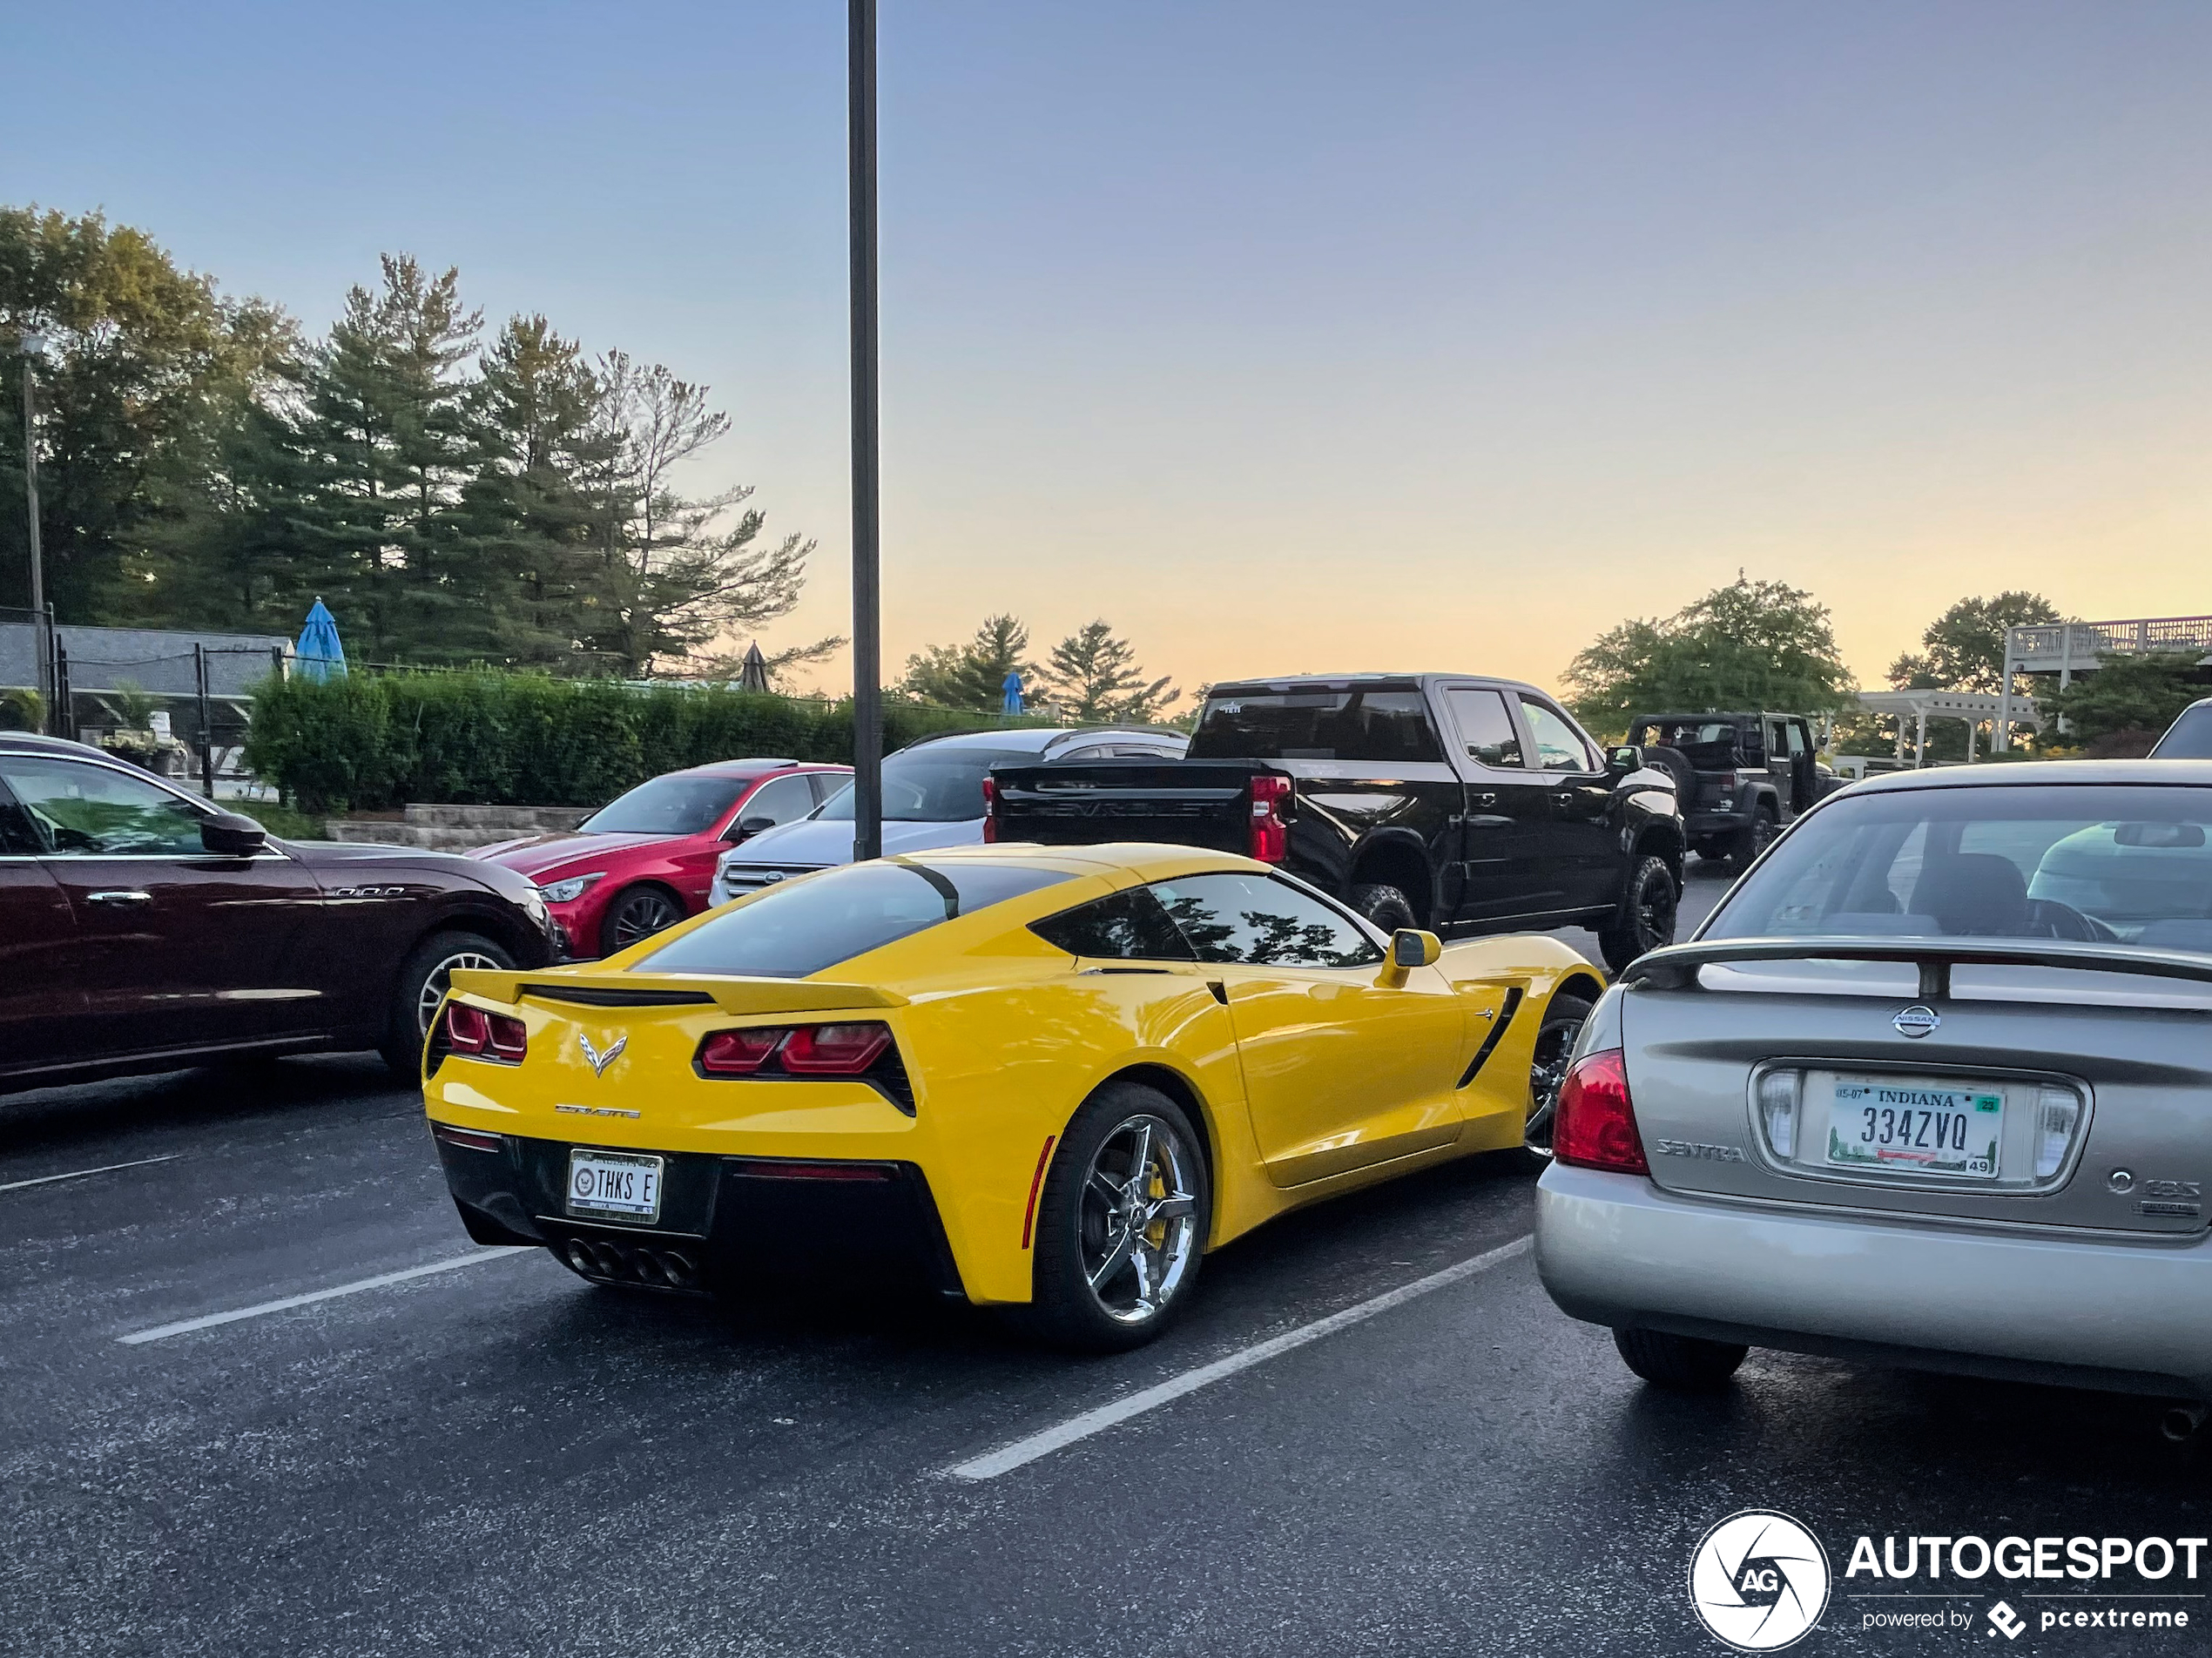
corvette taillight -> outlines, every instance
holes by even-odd
[[[892,1047],[892,1033],[885,1023],[868,1021],[784,1028],[754,1028],[714,1032],[704,1039],[697,1056],[698,1069],[709,1075],[860,1076],[869,1072]]]
[[[1282,863],[1287,856],[1287,825],[1283,814],[1283,805],[1293,788],[1290,778],[1259,773],[1251,778],[1251,819],[1249,855],[1257,861]]]
[[[1555,1109],[1553,1147],[1556,1161],[1568,1165],[1615,1172],[1648,1175],[1649,1171],[1635,1116],[1622,1049],[1591,1052],[1575,1063],[1563,1082]]]
[[[519,1063],[526,1055],[527,1028],[522,1020],[508,1015],[491,1014],[467,1003],[448,1002],[444,1017],[444,1035],[447,1047],[454,1053],[506,1063]]]
[[[982,839],[985,844],[995,844],[998,839],[997,806],[996,791],[994,780],[986,776],[981,785],[985,809],[982,828]]]

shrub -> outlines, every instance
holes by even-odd
[[[720,759],[756,757],[850,764],[852,707],[724,689],[556,679],[541,674],[484,672],[351,676],[322,683],[303,677],[266,680],[259,686],[244,759],[256,774],[280,785],[289,803],[307,813],[387,809],[411,803],[596,805],[651,776]],[[926,735],[1020,724],[914,702],[886,703],[884,746],[887,753]]]
[[[38,691],[26,688],[0,689],[0,730],[35,731],[43,730],[44,702]]]

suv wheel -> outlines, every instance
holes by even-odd
[[[423,1062],[423,1049],[431,1022],[448,987],[452,971],[458,969],[512,969],[517,963],[502,946],[480,935],[462,931],[435,933],[418,945],[401,966],[388,1016],[387,1033],[378,1049],[388,1068],[401,1076],[419,1077]]]
[[[1386,933],[1418,927],[1420,923],[1410,900],[1402,890],[1392,885],[1353,885],[1349,894],[1351,907]]]
[[[1640,858],[1632,873],[1621,907],[1613,919],[1598,930],[1601,952],[1608,968],[1617,975],[1643,954],[1674,941],[1680,893],[1672,872],[1664,860],[1656,856]]]

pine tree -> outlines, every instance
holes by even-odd
[[[1148,682],[1129,642],[1113,635],[1109,624],[1101,618],[1085,626],[1054,647],[1046,672],[1047,684],[1063,710],[1081,720],[1150,724],[1161,720],[1182,695],[1165,676]]]
[[[969,641],[962,644],[934,646],[910,657],[900,688],[907,694],[947,706],[977,711],[995,711],[1003,705],[1003,682],[1009,672],[1019,672],[1026,691],[1034,695],[1044,672],[1025,657],[1030,644],[1028,630],[1015,617],[1001,614],[987,617]]]

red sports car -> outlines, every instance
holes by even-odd
[[[571,832],[502,843],[469,854],[520,872],[537,884],[575,958],[608,955],[705,908],[717,859],[723,850],[766,828],[803,818],[850,780],[850,767],[757,758],[719,762],[664,775],[626,792]]]

